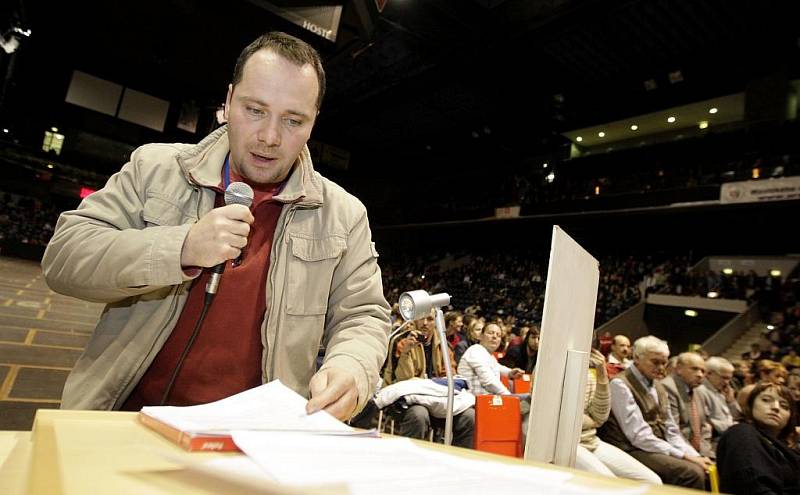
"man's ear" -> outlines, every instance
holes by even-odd
[[[233,85],[229,83],[224,107],[223,111],[223,115],[226,121],[230,120],[229,119],[229,110],[231,105],[233,90]]]

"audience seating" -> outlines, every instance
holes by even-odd
[[[476,450],[521,458],[523,454],[523,445],[521,425],[520,402],[519,398],[512,396],[488,395],[480,395],[476,397],[475,414],[474,446]]]

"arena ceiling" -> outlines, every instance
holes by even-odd
[[[144,0],[129,2],[15,0],[17,7],[4,7],[3,16],[18,13],[34,33],[19,53],[20,77],[38,70],[39,79],[24,82],[40,91],[66,88],[62,74],[78,69],[171,101],[194,99],[210,107],[222,100],[238,50],[262,32],[278,28],[302,37],[318,47],[326,60],[329,88],[314,137],[352,152],[354,174],[387,176],[441,170],[513,166],[568,144],[561,133],[744,90],[749,81],[779,73],[795,79],[799,71],[800,2],[780,0],[389,0],[380,14],[373,0],[345,1],[337,39],[335,44],[290,23],[253,0],[206,2],[183,0]],[[320,0],[272,3],[305,6],[342,4]]]

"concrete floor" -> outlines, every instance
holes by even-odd
[[[59,408],[62,388],[67,375],[85,347],[102,310],[102,305],[82,301],[54,293],[45,285],[39,263],[0,256],[0,430],[30,430],[37,408]]]

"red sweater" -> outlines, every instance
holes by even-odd
[[[265,315],[267,293],[266,284],[273,238],[282,204],[271,199],[280,191],[282,183],[270,187],[254,189],[255,196],[251,208],[255,221],[252,226],[241,264],[235,267],[231,261],[227,262],[218,290],[197,337],[182,365],[166,404],[182,406],[211,402],[262,384],[262,352],[261,325]],[[206,285],[211,271],[206,268],[191,286],[187,302],[173,331],[140,381],[123,405],[121,409],[137,411],[144,405],[159,405],[164,392],[178,360],[190,337],[203,306]],[[218,189],[217,206],[221,206],[223,189],[221,183]],[[231,172],[231,181],[243,180]]]

